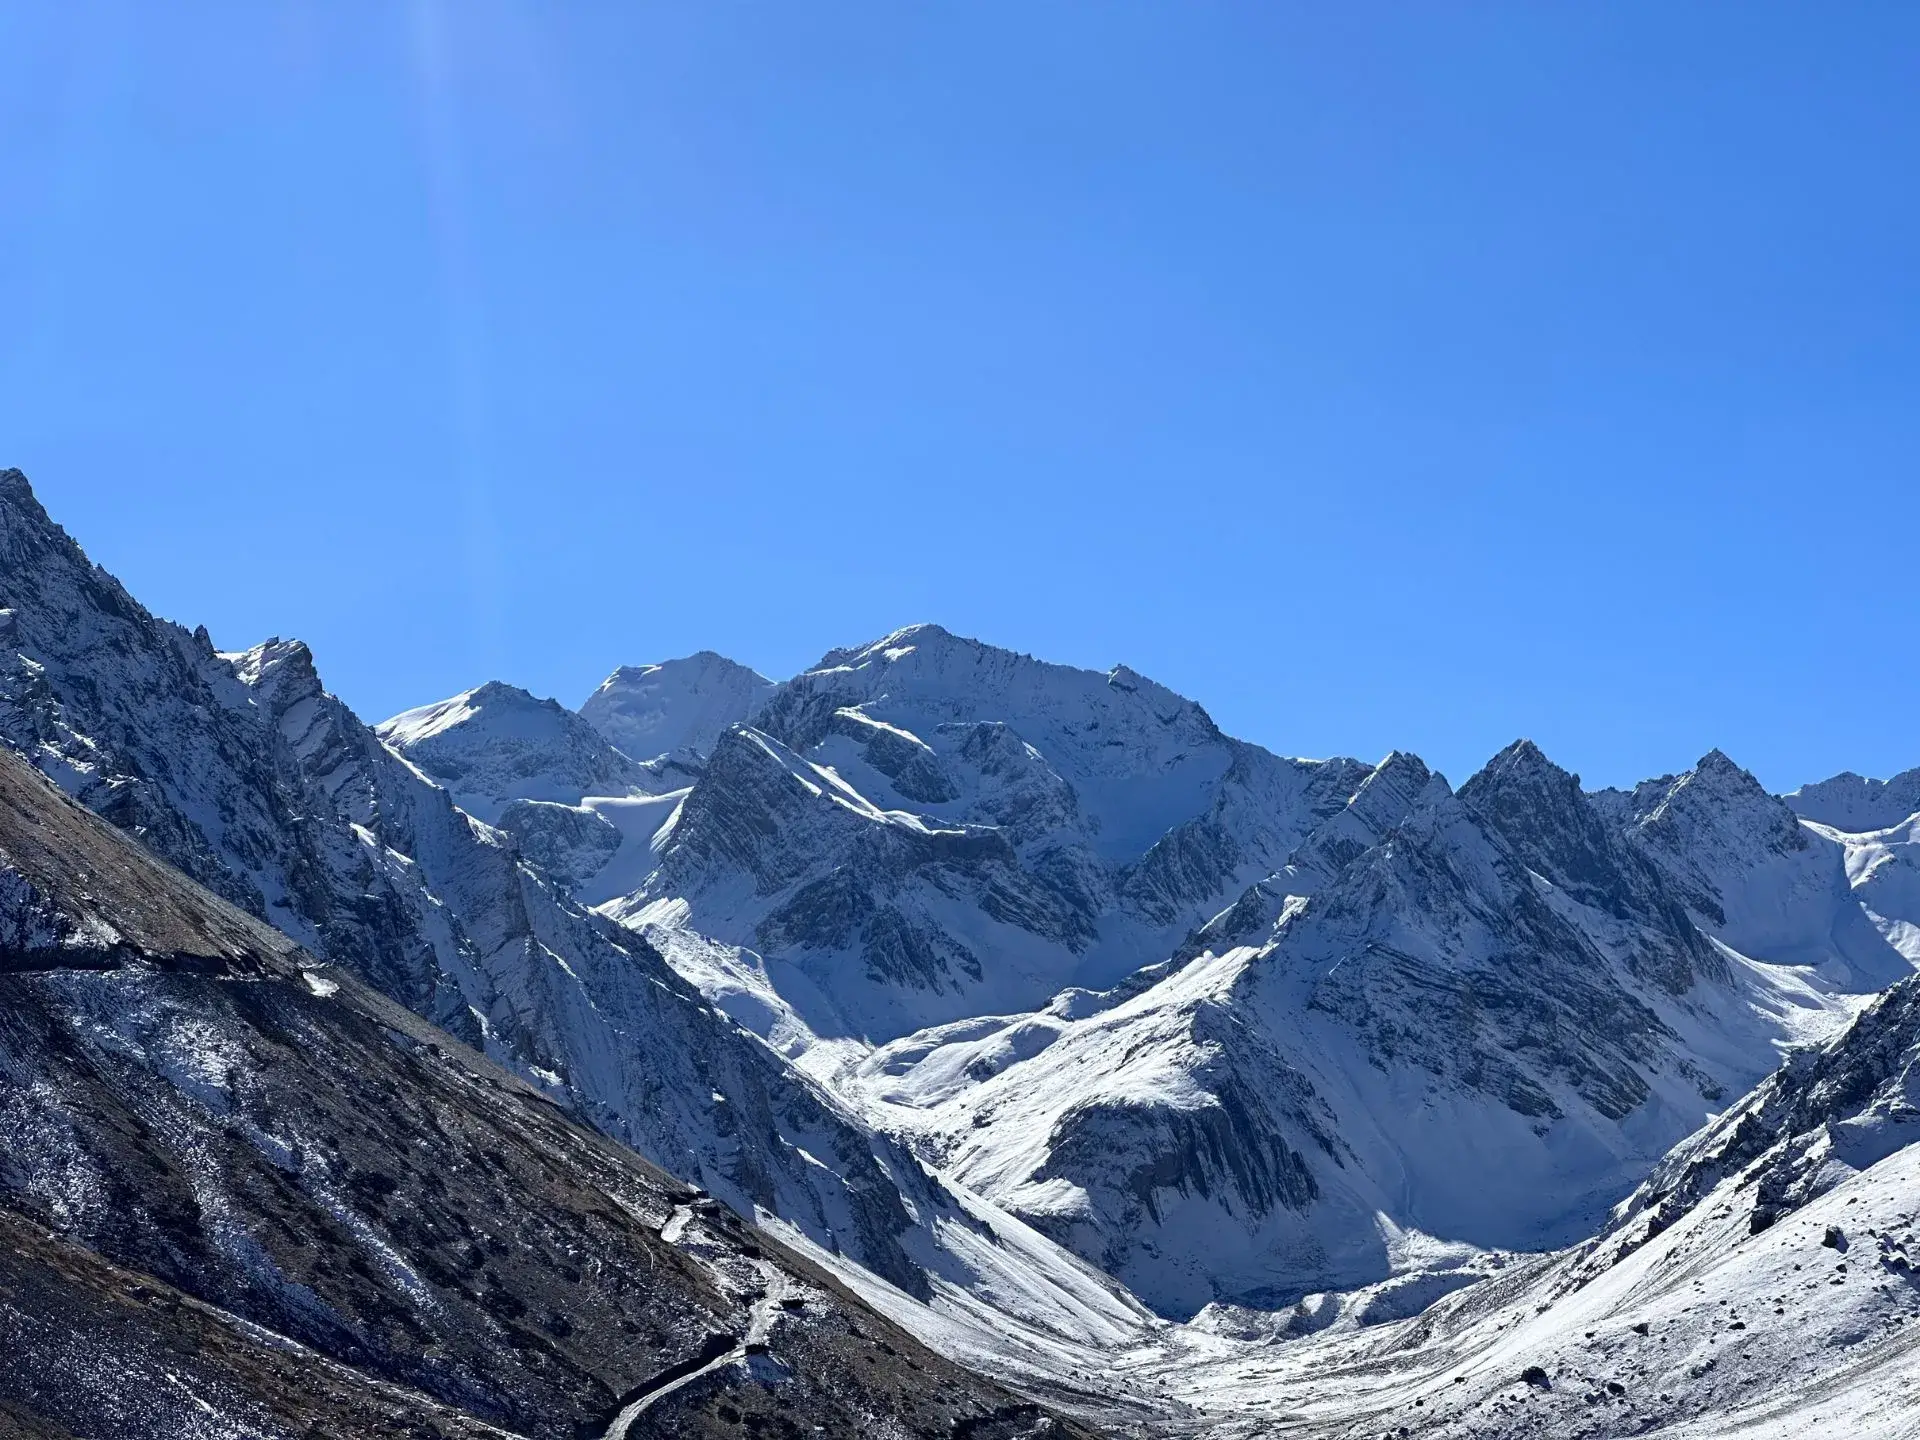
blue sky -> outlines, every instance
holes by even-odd
[[[1203,701],[1226,728],[1293,754],[1420,752],[1458,780],[1521,733],[1596,784],[1678,769],[1716,743],[1780,789],[1846,767],[1879,774],[1920,762],[1920,474],[1920,6],[1881,4],[693,4],[28,4],[1,9],[0,463],[25,467],[53,514],[151,606],[237,647],[275,632],[309,639],[330,684],[370,719],[499,676],[576,704],[611,666],[713,647],[775,675],[920,618],[1064,662],[1133,666]]]

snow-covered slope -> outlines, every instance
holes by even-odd
[[[9,613],[0,665],[0,737],[82,801],[226,897],[547,1089],[608,1133],[750,1213],[765,1209],[919,1292],[923,1273],[900,1246],[919,1202],[933,1212],[945,1203],[908,1158],[875,1139],[758,1042],[714,1011],[642,939],[582,910],[519,858],[505,834],[474,821],[323,689],[305,646],[281,641],[234,655],[216,654],[209,640],[153,618],[45,516],[19,472],[0,472],[0,606]]]
[[[1018,1437],[1085,1433],[960,1370],[853,1300],[813,1266],[666,1174],[566,1118],[546,1097],[162,864],[0,747],[0,1371],[0,1432],[10,1437],[114,1436],[114,1440],[284,1440],[407,1435],[418,1440],[731,1433]]]
[[[1841,832],[1858,833],[1882,830],[1898,824],[1920,811],[1920,766],[1881,781],[1846,772],[1821,782],[1810,784],[1782,798],[1801,816]]]
[[[153,618],[46,517],[18,472],[0,473],[0,605],[8,616],[0,663],[0,740],[175,863],[196,866],[239,904],[521,1075],[601,1130],[750,1215],[772,1219],[825,1254],[860,1264],[911,1296],[926,1297],[933,1277],[964,1294],[995,1283],[993,1207],[941,1186],[906,1153],[706,1002],[644,938],[585,911],[520,854],[510,835],[474,820],[323,688],[307,646],[287,640],[220,655],[207,640]],[[1070,1335],[1085,1329],[1089,1294],[1100,1289],[1108,1316],[1144,1313],[1078,1261],[1037,1236],[1022,1252],[1023,1312]]]
[[[1890,943],[1887,927],[1866,911],[1854,884],[1846,838],[1802,821],[1786,801],[1768,794],[1752,775],[1715,749],[1687,774],[1642,783],[1630,796],[1616,791],[1601,800],[1621,824],[1628,839],[1663,873],[1705,931],[1754,959],[1814,967],[1828,984],[1857,993],[1874,992],[1911,972],[1915,960]]]
[[[448,790],[466,812],[492,824],[515,799],[576,805],[583,797],[656,794],[685,786],[691,778],[686,772],[664,766],[645,767],[611,745],[587,722],[555,701],[538,699],[523,689],[491,681],[469,692],[394,716],[375,727],[379,737]]]
[[[305,646],[280,640],[235,653],[152,617],[77,551],[12,472],[0,477],[0,736],[77,797],[239,904],[478,1047],[599,1127],[786,1232],[922,1329],[1038,1387],[1114,1397],[1096,1358],[1124,1349],[1241,1364],[1251,1335],[1321,1344],[1496,1273],[1482,1297],[1546,1264],[1501,1255],[1590,1236],[1673,1143],[1766,1073],[1783,1047],[1819,1040],[1920,957],[1920,819],[1854,832],[1793,812],[1716,752],[1686,775],[1591,795],[1527,743],[1508,748],[1456,794],[1418,759],[1289,761],[1221,734],[1202,709],[1122,667],[1106,674],[1053,666],[922,625],[846,652],[777,687],[708,656],[614,676],[587,717],[496,683],[369,730],[324,689]],[[1177,1416],[1182,1375],[1146,1367],[1118,1403],[1129,1413]]]
[[[1842,1022],[1847,1006],[1797,972],[1753,964],[1700,934],[1666,881],[1566,774],[1524,741],[1500,755],[1456,796],[1408,756],[1381,766],[1382,785],[1302,844],[1301,857],[1206,926],[1180,956],[1103,997],[1070,992],[1039,1013],[941,1026],[883,1047],[835,1077],[843,1091],[865,1094],[875,1119],[915,1138],[935,1164],[1118,1276],[1163,1313],[1186,1316],[1217,1298],[1271,1306],[1310,1291],[1366,1284],[1462,1247],[1536,1248],[1581,1237],[1669,1146],[1772,1067],[1782,1044]]]
[[[1920,1231],[1920,981],[1907,980],[1866,1011],[1848,1032],[1819,1050],[1800,1053],[1757,1090],[1675,1150],[1594,1239],[1561,1254],[1501,1261],[1485,1281],[1458,1288],[1413,1320],[1369,1325],[1360,1304],[1312,1302],[1264,1331],[1254,1317],[1212,1314],[1160,1347],[1143,1346],[1115,1367],[1129,1384],[1195,1406],[1209,1435],[1505,1437],[1564,1435],[1750,1436],[1786,1440],[1808,1435],[1908,1437],[1920,1430]]]
[[[1827,833],[1844,847],[1851,891],[1869,922],[1910,963],[1920,968],[1920,813],[1886,829],[1858,834]]]
[[[582,705],[579,714],[601,735],[625,753],[643,760],[675,755],[707,756],[726,728],[748,721],[773,688],[773,683],[752,670],[709,650],[691,656],[645,666],[624,666],[614,671]]]
[[[695,931],[758,953],[779,996],[819,1034],[888,1039],[924,1025],[1036,1007],[1067,985],[1105,986],[1166,955],[1190,929],[1278,865],[1318,823],[1344,806],[1370,770],[1357,762],[1285,760],[1221,734],[1201,708],[1122,667],[1105,674],[1057,666],[919,625],[857,650],[838,651],[769,694],[749,727],[723,734],[660,848],[659,867],[607,913],[646,926],[668,901]]]
[[[961,1187],[1004,1207],[1178,1316],[1221,1298],[1265,1304],[1328,1287],[1373,1283],[1446,1253],[1563,1243],[1584,1233],[1670,1144],[1771,1067],[1781,1047],[1841,1024],[1856,994],[1910,970],[1852,896],[1842,846],[1813,832],[1716,751],[1689,775],[1592,796],[1525,742],[1496,757],[1457,797],[1413,755],[1380,763],[1285,761],[1221,735],[1199,708],[1123,669],[1106,675],[1047,665],[922,625],[827,659],[762,699],[753,725],[724,732],[671,820],[650,837],[656,869],[604,909],[650,937],[709,997]]]
[[[639,763],[615,747],[581,716],[505,683],[491,682],[474,690],[391,718],[375,728],[382,741],[450,792],[461,808],[512,836],[522,856],[588,904],[626,893],[655,867],[655,840],[700,772],[700,758],[688,750]]]

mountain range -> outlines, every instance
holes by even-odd
[[[1920,960],[1920,770],[1879,783],[1848,774],[1777,797],[1722,753],[1628,790],[1593,789],[1521,740],[1455,787],[1418,758],[1291,760],[1222,733],[1202,707],[1127,669],[1079,671],[921,625],[845,650],[778,684],[715,654],[617,670],[576,710],[496,680],[368,727],[324,687],[307,647],[277,638],[237,652],[148,613],[49,519],[18,472],[0,472],[0,741],[109,830],[13,765],[5,775],[20,823],[0,834],[0,957],[22,992],[0,1059],[6,1221],[32,1240],[11,1262],[75,1321],[34,1341],[41,1357],[124,1344],[159,1376],[184,1347],[219,1354],[185,1389],[222,1395],[218,1433],[271,1433],[309,1397],[322,1434],[389,1403],[437,1433],[556,1433],[610,1423],[641,1372],[711,1364],[685,1402],[838,1428],[832,1403],[980,1435],[1082,1425],[1112,1433],[1436,1433],[1712,1433],[1761,1398],[1738,1387],[1800,1376],[1784,1427],[1840,1403],[1758,1312],[1814,1315],[1895,1427],[1906,1280],[1783,1281],[1834,1206],[1871,1211],[1875,1264],[1902,1277],[1913,973]],[[637,1185],[616,1250],[687,1275],[659,1319],[725,1311],[707,1356],[690,1318],[588,1365],[545,1320],[572,1328],[586,1240],[566,1206]],[[932,1357],[889,1368],[885,1403],[812,1378],[866,1365],[763,1325],[776,1290],[908,1355],[906,1331],[973,1370],[952,1413],[915,1409]],[[419,1227],[454,1223],[418,1178],[456,1164],[486,1184],[458,1207],[552,1264],[474,1281]],[[0,1390],[0,1416],[98,1434],[111,1401],[46,1381]],[[454,1115],[516,1135],[505,1170],[456,1147],[403,1166],[392,1147],[417,1130],[431,1152]],[[335,1234],[351,1295],[285,1248],[307,1232]],[[359,1108],[386,1121],[344,1160],[317,1139]],[[104,1311],[129,1283],[173,1299],[162,1321]],[[1756,1316],[1739,1332],[1699,1328],[1722,1299]],[[532,1367],[483,1384],[489,1346]]]

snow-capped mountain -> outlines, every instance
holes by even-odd
[[[582,900],[599,900],[630,888],[653,869],[653,841],[699,773],[700,758],[689,749],[639,762],[613,746],[585,719],[550,699],[539,699],[516,687],[492,681],[469,692],[394,716],[375,728],[380,740],[450,792],[463,810],[514,837],[521,855]]]
[[[517,687],[493,681],[453,698],[404,712],[378,725],[374,733],[447,789],[461,807],[476,818],[495,824],[508,804],[517,800],[575,805],[585,796],[649,795],[684,786],[689,775],[665,765],[645,767],[611,745],[581,717],[553,700],[542,700]]]
[[[1808,819],[1842,832],[1857,833],[1885,830],[1920,812],[1920,767],[1915,767],[1884,781],[1846,772],[1821,782],[1810,784],[1782,798],[1795,812]]]
[[[663,916],[760,956],[773,989],[816,1033],[885,1040],[927,1024],[1036,1007],[1068,985],[1106,986],[1165,955],[1193,927],[1278,864],[1319,821],[1341,808],[1370,770],[1359,762],[1286,760],[1222,734],[1200,707],[1122,667],[1106,674],[1053,665],[920,625],[857,649],[834,652],[763,699],[751,725],[722,734],[674,822],[658,839],[659,867],[606,912],[645,929]]]
[[[1412,757],[1393,757],[1286,867],[1200,931],[1186,953],[1106,996],[1068,995],[1039,1013],[939,1027],[881,1048],[839,1079],[844,1090],[865,1092],[878,1121],[914,1136],[937,1165],[1116,1275],[1163,1313],[1186,1315],[1219,1298],[1261,1305],[1382,1279],[1438,1246],[1537,1248],[1584,1235],[1668,1147],[1769,1070],[1798,1023],[1843,1020],[1845,1007],[1796,972],[1752,964],[1702,935],[1662,876],[1561,770],[1524,741],[1500,755],[1455,796]]]
[[[1857,994],[1879,989],[1906,975],[1920,959],[1920,949],[1900,950],[1888,925],[1864,905],[1846,837],[1802,821],[1788,802],[1768,794],[1755,778],[1716,749],[1685,775],[1645,782],[1630,793],[1614,791],[1601,798],[1635,846],[1666,877],[1704,931],[1751,958],[1815,967],[1831,983]]]
[[[932,1215],[945,1203],[911,1160],[876,1139],[756,1041],[707,1006],[644,940],[583,911],[519,858],[508,836],[474,820],[323,690],[306,646],[283,641],[224,656],[205,637],[155,619],[48,519],[19,472],[0,472],[0,604],[8,614],[0,671],[0,737],[84,803],[227,898],[543,1087],[602,1129],[751,1214],[760,1209],[924,1294],[923,1266],[901,1247],[918,1202]]]
[[[1519,1440],[1523,1437],[1657,1435],[1685,1440],[1735,1435],[1770,1440],[1826,1435],[1902,1440],[1916,1432],[1913,1386],[1920,1380],[1920,1236],[1914,1231],[1920,1172],[1920,980],[1901,982],[1826,1046],[1798,1053],[1778,1073],[1674,1151],[1589,1241],[1542,1256],[1483,1256],[1475,1266],[1433,1271],[1347,1296],[1315,1295],[1275,1315],[1215,1307],[1159,1345],[1137,1348],[1116,1366],[1116,1380],[1190,1408],[1196,1431],[1217,1437],[1402,1435],[1440,1440]],[[1425,1290],[1408,1319],[1397,1290]]]
[[[562,1116],[548,1098],[154,859],[0,747],[0,1341],[0,1431],[10,1436],[114,1436],[121,1440],[291,1440],[295,1437],[716,1434],[736,1425],[799,1433],[1033,1437],[1087,1433],[957,1368],[854,1300],[811,1264],[652,1166]]]
[[[1851,893],[1843,846],[1809,828],[1717,751],[1686,775],[1594,796],[1524,741],[1498,756],[1456,796],[1414,755],[1380,763],[1287,761],[1223,736],[1200,708],[1128,671],[1072,671],[920,625],[826,659],[761,699],[752,723],[723,733],[670,821],[649,837],[656,868],[603,910],[649,935],[705,993],[945,1175],[1020,1216],[1174,1316],[1223,1298],[1259,1303],[1384,1279],[1438,1248],[1562,1244],[1585,1233],[1670,1145],[1770,1069],[1783,1046],[1830,1031],[1860,995],[1912,969]],[[869,1042],[809,1050],[817,1036]]]
[[[0,473],[0,738],[82,802],[232,902],[506,1066],[582,1118],[763,1222],[922,1335],[1080,1413],[1156,1424],[1209,1411],[1169,1363],[1258,1368],[1252,1353],[1443,1304],[1468,1328],[1546,1270],[1506,1253],[1582,1241],[1694,1129],[1920,963],[1920,814],[1897,815],[1906,782],[1834,782],[1777,799],[1717,751],[1686,774],[1593,794],[1525,741],[1501,753],[1456,792],[1418,758],[1289,760],[1222,734],[1199,706],[1130,671],[1065,668],[920,625],[841,651],[780,685],[712,655],[617,671],[578,714],[498,681],[368,728],[324,688],[305,645],[277,640],[232,653],[150,615],[45,517],[18,472]],[[8,911],[0,952],[91,944],[60,913],[24,903]],[[1325,1401],[1329,1426],[1376,1421]],[[1098,1374],[1124,1349],[1138,1373]]]
[[[710,753],[724,730],[749,720],[770,693],[774,683],[748,668],[709,650],[691,656],[650,665],[620,667],[614,671],[582,705],[579,714],[609,742],[627,754],[643,760],[675,755],[701,757]]]

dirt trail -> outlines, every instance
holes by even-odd
[[[604,1433],[602,1440],[628,1440],[630,1428],[643,1413],[667,1396],[720,1369],[744,1360],[767,1344],[782,1301],[792,1288],[787,1276],[766,1260],[754,1261],[760,1277],[760,1292],[750,1305],[746,1336],[733,1338],[733,1343],[711,1359],[689,1361],[664,1370],[631,1393]],[[730,1337],[710,1337],[709,1349],[716,1348]]]

